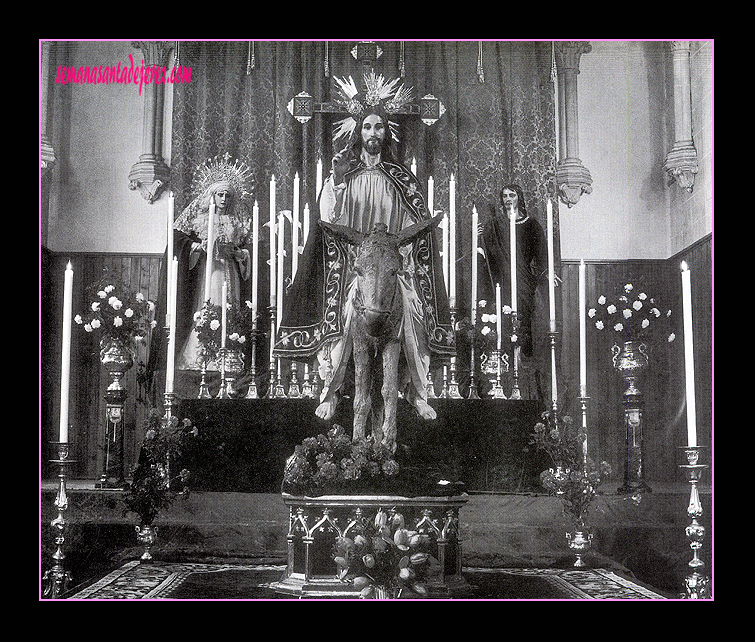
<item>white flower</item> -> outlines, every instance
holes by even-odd
[[[617,310],[616,306],[614,304],[610,304],[607,308],[607,312],[610,314],[614,314]]]
[[[588,312],[588,316],[591,318],[594,318],[596,314],[596,310],[595,308],[591,308]]]
[[[637,295],[639,299],[644,301],[647,297],[647,296],[644,292]]]
[[[110,284],[104,288],[104,290],[106,293],[110,293],[111,292],[115,289],[115,286],[111,284]]]
[[[101,299],[105,299],[107,295],[107,293],[103,290],[101,290],[97,292],[97,296]]]
[[[78,314],[74,316],[74,322],[80,325],[84,322],[83,321],[82,317]]]
[[[150,326],[153,330],[157,325],[157,321],[153,319],[150,323]]]
[[[516,334],[512,334],[511,337],[511,341],[512,343],[516,343],[518,339],[518,337]]]
[[[624,309],[622,312],[624,318],[629,319],[632,315],[632,311],[629,309]]]
[[[99,311],[100,305],[100,303],[98,302],[93,302],[91,306],[91,309],[95,312]]]
[[[604,324],[602,320],[598,320],[595,324],[596,328],[600,330],[604,329]]]
[[[229,339],[233,341],[238,341],[239,339],[239,334],[236,332],[234,332],[229,335]]]
[[[666,314],[667,318],[670,318],[672,313],[673,312],[669,309]]]
[[[489,317],[489,322],[492,323],[496,323],[497,321],[497,315],[495,314],[490,314]]]
[[[643,319],[641,326],[643,329],[648,327],[650,323],[648,319]]]
[[[668,341],[669,343],[674,341],[676,337],[675,333],[671,333],[668,338]]]
[[[502,313],[505,314],[511,314],[512,312],[512,308],[508,305],[504,305],[502,309]]]
[[[201,310],[196,312],[195,311],[193,318],[194,322],[197,323],[201,320],[202,316],[202,314]]]
[[[136,293],[135,297],[138,302],[141,302],[145,300],[145,299],[144,295],[140,292],[139,292],[137,293]]]
[[[488,313],[484,313],[481,315],[481,319],[482,323],[486,323],[490,322],[490,316]]]
[[[121,327],[123,324],[123,319],[119,316],[115,316],[113,320],[113,325],[116,327]]]
[[[625,285],[624,288],[627,293],[632,291],[633,289],[633,285],[630,283],[629,283]]]
[[[606,302],[606,298],[604,295],[600,295],[598,299],[598,303],[603,306]]]
[[[478,303],[478,307],[484,308],[487,304],[487,301],[485,300],[479,300]]]
[[[244,335],[239,335],[238,338],[238,343],[243,344],[245,343],[246,339]]]
[[[621,332],[624,328],[623,324],[621,323],[616,323],[614,326],[614,330],[618,332]]]
[[[491,332],[491,328],[488,326],[484,326],[481,331],[481,333],[484,337],[485,336]]]
[[[210,327],[213,331],[218,329],[220,327],[220,323],[217,319],[213,319],[210,323]]]
[[[250,300],[246,300],[245,303],[247,307],[247,308],[252,309],[252,302]]]
[[[133,317],[134,313],[133,309],[129,308],[127,308],[124,312],[124,316],[128,318],[129,318]]]
[[[638,300],[633,303],[632,306],[636,311],[639,311],[642,307],[642,302]]]
[[[92,332],[93,329],[91,324],[85,324],[84,327],[85,331],[88,332]]]
[[[96,318],[92,320],[90,324],[91,328],[96,329],[100,327],[101,323],[100,319]]]
[[[659,318],[661,313],[660,312],[656,307],[652,308],[650,312],[657,318]]]
[[[123,304],[117,297],[113,296],[108,299],[108,301],[109,305],[115,310],[119,310],[122,306]]]

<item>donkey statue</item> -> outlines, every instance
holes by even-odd
[[[353,402],[353,440],[366,438],[368,423],[371,427],[371,435],[375,442],[381,442],[395,452],[397,433],[397,406],[399,382],[399,360],[401,349],[399,337],[404,312],[398,277],[403,267],[403,259],[400,249],[434,228],[443,217],[439,215],[421,221],[403,229],[398,235],[389,233],[385,224],[376,224],[370,233],[362,233],[348,227],[319,221],[333,236],[357,248],[354,263],[355,280],[353,295],[353,313],[350,336],[345,338],[351,342],[355,369],[355,390]],[[428,406],[425,418],[434,418],[434,411]]]

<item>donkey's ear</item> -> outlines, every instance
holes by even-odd
[[[438,225],[443,218],[444,214],[442,213],[435,216],[413,224],[401,230],[398,236],[400,246],[413,242],[417,237]]]
[[[344,242],[357,246],[361,245],[365,235],[350,227],[331,223],[321,220],[317,221],[322,228],[329,232],[334,237]]]

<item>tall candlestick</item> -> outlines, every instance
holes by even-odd
[[[478,266],[477,254],[478,246],[477,230],[478,224],[478,214],[475,206],[473,204],[471,231],[471,246],[472,250],[471,255],[472,292],[471,297],[471,321],[474,326],[476,322],[477,292]]]
[[[259,208],[256,199],[253,206],[252,229],[252,272],[251,297],[253,321],[256,320],[258,303],[258,290],[259,268]]]
[[[517,303],[517,253],[516,230],[516,215],[513,208],[509,212],[510,234],[510,270],[511,304],[512,312],[516,313],[518,308]]]
[[[455,201],[456,195],[455,180],[452,172],[449,182],[449,219],[450,223],[449,232],[449,304],[452,309],[455,308],[456,300],[456,214]]]
[[[276,312],[276,330],[280,327],[282,313],[283,299],[284,275],[284,255],[285,257],[284,240],[285,224],[284,211],[280,210],[278,217],[277,257],[276,261],[277,271],[277,294],[276,303],[277,307]]]
[[[586,311],[585,307],[586,303],[585,264],[583,259],[581,259],[579,269],[579,322],[580,344],[580,396],[586,397]]]
[[[174,225],[174,196],[171,191],[168,200],[167,226],[166,257],[167,274],[166,277],[166,289],[167,293],[166,318],[165,323],[166,327],[170,327],[171,294],[171,286],[173,282],[171,271],[172,267],[171,258],[175,252],[173,247],[174,241],[173,227]]]
[[[496,283],[496,318],[497,340],[497,348],[500,354],[502,344],[502,309],[501,288],[500,283]]]
[[[292,223],[292,257],[291,280],[293,283],[298,267],[299,243],[299,222],[300,218],[299,211],[299,185],[300,179],[297,171],[294,178],[293,214]]]
[[[269,225],[270,239],[269,248],[270,284],[269,289],[270,305],[271,309],[276,307],[276,297],[277,293],[276,282],[276,209],[276,182],[274,174],[270,181],[270,197]]]
[[[223,283],[221,297],[222,301],[221,306],[221,347],[225,350],[227,335],[227,283],[224,279]]]
[[[449,219],[447,215],[442,219],[442,247],[443,251],[442,262],[442,267],[444,280],[446,291],[446,295],[450,296],[449,283]]]
[[[60,443],[68,443],[68,438],[69,399],[70,377],[71,330],[72,312],[72,301],[73,269],[69,260],[65,271],[64,284],[62,348],[61,385],[59,439]]]
[[[697,447],[696,422],[696,407],[694,363],[691,288],[691,274],[686,262],[682,262],[681,267],[683,307],[684,345],[687,418],[688,447]]]
[[[206,259],[205,286],[205,292],[204,301],[211,300],[211,288],[213,261],[213,250],[215,238],[215,223],[214,223],[216,208],[214,196],[212,196],[209,208],[208,221],[207,246]],[[169,255],[172,256],[172,249]]]
[[[169,325],[167,361],[166,370],[166,374],[165,393],[174,393],[175,364],[176,344],[177,306],[177,296],[176,298],[177,285],[178,259],[174,256],[171,262],[172,267],[170,271],[171,278],[170,285],[170,290],[172,294],[170,301],[169,314],[170,321]]]
[[[550,332],[556,332],[555,294],[554,239],[552,202],[548,198],[547,205],[547,241],[548,263],[549,308],[550,328]]]

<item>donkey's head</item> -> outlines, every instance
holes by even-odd
[[[357,247],[357,254],[354,264],[357,282],[354,303],[357,313],[361,316],[367,333],[373,337],[380,337],[392,329],[394,320],[402,313],[402,304],[398,289],[398,278],[403,266],[403,258],[398,248],[411,242],[437,224],[443,216],[438,216],[431,219],[427,219],[406,228],[397,235],[389,233],[385,224],[376,224],[370,233],[362,234],[351,228],[320,222],[338,238]]]

